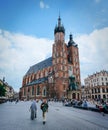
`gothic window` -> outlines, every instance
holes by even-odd
[[[62,64],[61,66],[61,70],[63,70]]]
[[[64,52],[64,56],[66,59],[66,54]]]
[[[54,52],[56,52],[56,47],[54,47]]]
[[[56,55],[57,55],[58,58],[58,51]]]
[[[64,64],[66,64],[66,60],[64,60]]]
[[[65,66],[65,71],[67,71],[67,66]]]
[[[62,56],[62,52],[60,52],[61,57]]]
[[[59,37],[58,32],[55,36],[55,41],[58,41],[59,39]]]
[[[58,33],[58,40],[60,40],[60,33]]]
[[[53,57],[55,58],[55,53],[53,53]]]
[[[64,72],[63,75],[64,79],[66,77]]]
[[[75,50],[75,54],[77,55],[77,50]]]
[[[71,63],[72,60],[70,56],[69,60]]]
[[[46,94],[46,90],[44,89],[43,95],[45,96]]]
[[[78,79],[79,81],[79,77],[78,75]]]
[[[28,82],[28,78],[26,78],[26,85]]]
[[[40,95],[40,86],[37,86],[37,93],[35,94]]]
[[[63,61],[63,59],[61,59],[61,64]]]
[[[34,95],[34,86],[32,86],[32,95]]]
[[[46,88],[44,88],[43,91],[43,96],[46,96]]]
[[[61,32],[60,34],[62,35],[60,36],[62,41],[64,41],[64,36]]]
[[[53,64],[55,64],[55,60],[53,60]]]
[[[30,83],[30,78],[29,76],[28,83]]]

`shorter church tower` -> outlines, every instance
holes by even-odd
[[[68,64],[71,65],[72,69],[72,75],[74,75],[75,76],[77,85],[81,86],[79,85],[81,85],[80,76],[80,68],[79,57],[79,53],[78,46],[73,40],[72,34],[70,34],[69,38],[68,47],[67,45],[68,49]]]
[[[73,40],[72,34],[70,34],[69,39],[69,41],[67,47],[67,51],[68,55],[67,56],[68,60],[69,72],[69,84],[68,97],[72,99],[80,99],[81,97],[80,86],[81,88],[80,73],[80,68],[79,57],[79,53],[78,46]]]

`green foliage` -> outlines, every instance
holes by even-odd
[[[5,86],[0,84],[0,96],[5,96],[6,90],[5,91]]]

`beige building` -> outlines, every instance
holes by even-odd
[[[13,98],[14,92],[13,86],[12,88],[9,84],[8,86],[8,83],[3,80],[0,79],[0,84],[3,85],[3,83],[6,91],[5,95],[6,99],[8,99]]]
[[[102,71],[94,73],[94,74],[88,76],[84,81],[85,85],[84,90],[84,95],[83,96],[87,98],[96,99],[104,99],[108,98],[108,71],[102,70]]]

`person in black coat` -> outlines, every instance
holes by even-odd
[[[42,112],[43,122],[44,125],[46,122],[46,114],[48,111],[48,106],[49,108],[47,101],[45,99],[41,104],[40,109],[41,107]]]

